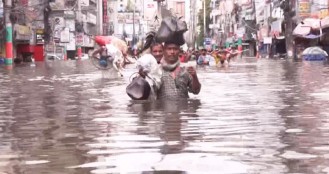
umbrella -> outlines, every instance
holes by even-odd
[[[327,52],[322,49],[319,47],[310,47],[306,48],[303,52],[302,55],[311,55],[309,54],[316,55],[323,55],[328,56]]]
[[[328,55],[326,51],[325,51],[319,47],[310,47],[306,49],[305,49],[302,54],[302,55],[304,59],[304,60],[313,61],[322,61],[327,59]]]

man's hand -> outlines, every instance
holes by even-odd
[[[191,89],[193,94],[198,94],[200,92],[201,86],[201,85],[198,79],[196,71],[194,67],[187,67],[188,74],[189,73],[192,77],[192,82],[191,86],[192,84]]]
[[[139,75],[143,77],[144,79],[146,77],[147,73],[144,72],[143,68],[140,68],[139,71]]]
[[[194,78],[195,77],[197,77],[197,75],[196,71],[194,67],[190,66],[191,67],[187,67],[187,70],[190,75]]]

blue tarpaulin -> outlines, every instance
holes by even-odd
[[[307,55],[303,55],[303,59],[307,61],[323,61],[327,59],[328,58],[324,55],[318,54],[319,55],[315,54],[309,54]]]
[[[310,35],[303,36],[303,38],[312,39],[316,39],[321,37],[322,36],[324,35],[320,35],[308,34]]]

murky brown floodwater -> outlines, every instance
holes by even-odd
[[[312,174],[329,173],[329,65],[317,62],[294,62],[283,60],[266,60],[244,59],[233,63],[228,68],[198,67],[199,76],[203,85],[201,93],[187,101],[155,103],[132,102],[124,92],[131,69],[126,71],[124,79],[108,79],[92,67],[88,61],[72,61],[20,66],[9,72],[0,67],[0,174],[103,174],[107,173],[152,174],[213,174],[297,173]]]

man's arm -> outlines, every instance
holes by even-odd
[[[100,48],[96,49],[92,54],[92,57],[96,58],[98,54],[100,54],[102,50],[102,48]]]
[[[191,82],[189,88],[190,86],[190,92],[192,92],[194,94],[199,94],[199,93],[201,89],[201,83],[199,81],[196,71],[193,67],[188,67],[187,71],[188,71],[191,76]]]
[[[197,64],[199,65],[203,63],[203,60],[201,55],[200,55],[197,60]]]

